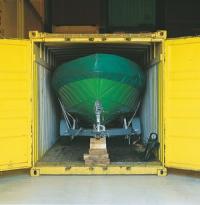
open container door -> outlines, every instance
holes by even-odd
[[[0,65],[0,171],[19,169],[27,168],[31,167],[31,150],[32,140],[31,136],[32,124],[32,82],[31,49],[31,45],[30,41],[26,40],[8,40],[0,40],[0,52],[1,56]]]
[[[166,40],[165,47],[165,66],[164,77],[165,81],[164,94],[164,103],[165,137],[165,163],[166,167],[191,170],[200,170],[200,38],[195,37],[185,38]]]

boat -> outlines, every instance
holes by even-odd
[[[89,126],[93,125],[97,120],[97,115],[98,109],[101,110],[101,123],[105,125],[112,121],[131,114],[137,111],[141,95],[145,85],[145,74],[138,64],[128,59],[117,55],[97,53],[72,60],[73,61],[66,62],[57,67],[53,74],[52,81],[52,85],[57,94],[59,100],[66,111],[68,113],[75,118],[85,122]]]

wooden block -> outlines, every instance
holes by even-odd
[[[95,138],[91,138],[90,141],[90,149],[106,149],[104,150],[108,149],[106,147],[106,138],[98,138],[100,139]]]
[[[98,160],[104,159],[108,159],[108,154],[103,154],[105,155],[88,155],[90,156],[88,158],[96,160],[100,159]]]
[[[98,155],[92,155],[84,154],[84,160],[90,159],[99,160],[105,159],[109,159],[109,155],[108,154]]]
[[[85,164],[88,165],[106,165],[110,164],[110,160],[108,159],[106,160],[99,161],[98,159],[98,161],[90,160],[85,160]]]
[[[106,165],[110,163],[109,155],[108,155],[107,151],[106,142],[106,138],[91,138],[90,141],[90,145],[89,154],[84,154],[84,158],[86,166],[87,165],[98,165],[96,164]]]
[[[90,155],[95,154],[93,155],[100,154],[107,154],[107,150],[105,149],[91,149],[89,150],[89,154],[92,154]]]
[[[84,154],[83,159],[84,157],[84,160],[90,159],[89,158],[90,155],[89,154]]]

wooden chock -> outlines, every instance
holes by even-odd
[[[106,142],[106,138],[104,137],[102,138],[90,138],[90,145],[89,154],[84,154],[85,165],[106,165],[110,164],[110,161],[109,156],[107,150]]]

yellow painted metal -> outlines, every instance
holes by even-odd
[[[158,99],[158,133],[160,146],[159,153],[159,159],[163,164],[164,162],[164,139],[163,118],[163,85],[164,80],[163,63],[163,59],[161,59],[159,64],[158,67]],[[162,49],[161,52],[163,53]]]
[[[164,118],[163,113],[164,95],[163,89],[164,87],[164,45],[163,47],[164,43],[163,41],[161,45],[157,51],[156,56],[160,56],[156,58],[160,59],[159,60],[158,69],[158,89],[157,87],[158,95],[158,133],[160,146],[159,153],[159,160],[164,164],[165,157],[164,154],[164,122],[163,124]]]
[[[141,164],[130,165],[124,166],[126,165],[117,166],[119,165],[111,166],[112,165],[102,167],[100,166],[91,166],[93,167],[87,166],[55,166],[57,165],[52,166],[50,165],[33,167],[30,172],[31,176],[48,175],[123,175],[144,174],[152,174],[161,176],[165,176],[167,175],[167,171],[165,167],[161,166],[160,163],[139,163]]]
[[[38,70],[37,63],[35,61],[35,55],[33,54],[32,62],[33,64],[33,84],[32,82],[33,88],[33,121],[32,138],[32,147],[33,151],[32,153],[32,157],[33,167],[34,165],[38,159],[38,140]],[[34,48],[34,45],[33,46]]]
[[[31,39],[35,42],[46,42],[55,44],[56,43],[68,42],[69,43],[89,43],[87,42],[94,43],[123,43],[127,42],[128,43],[138,43],[149,44],[155,42],[162,42],[167,36],[166,31],[160,31],[152,33],[146,33],[132,34],[134,33],[126,34],[55,34],[43,33],[36,31],[30,31],[29,34],[30,39]]]
[[[6,170],[19,169],[31,167],[31,147],[32,141],[31,136],[32,114],[32,67],[31,63],[32,59],[31,54],[31,45],[30,41],[22,40],[0,40],[0,51],[1,55],[0,66],[0,171]]]
[[[1,122],[0,127],[0,170],[7,170],[19,168],[27,168],[32,166],[31,161],[33,161],[33,167],[31,170],[31,175],[44,174],[151,174],[166,175],[166,170],[161,163],[156,165],[152,163],[141,163],[140,165],[134,164],[130,166],[119,166],[97,167],[73,166],[71,168],[64,166],[36,166],[35,164],[38,159],[38,133],[37,129],[38,121],[38,113],[37,102],[38,98],[37,93],[37,67],[34,60],[42,62],[42,58],[38,59],[34,59],[34,55],[32,55],[35,42],[50,43],[84,43],[82,42],[91,43],[103,42],[112,43],[137,43],[146,44],[157,43],[162,44],[166,36],[166,32],[161,31],[156,33],[146,34],[112,34],[80,35],[61,35],[47,34],[35,32],[31,32],[31,42],[23,40],[4,40],[0,41],[0,49],[2,59],[0,63],[0,76],[0,89],[2,89],[8,85],[10,86],[9,91],[13,89],[17,92],[11,92],[11,96],[9,92],[1,92],[0,94],[1,102],[13,102],[0,107],[0,113],[4,113],[0,117]],[[159,134],[161,145],[160,154],[159,152],[160,161],[163,162],[163,137],[162,116],[159,114]],[[162,76],[162,58],[157,54],[158,59],[161,62],[159,66],[159,76]],[[160,97],[159,102],[160,106],[159,113],[162,111],[162,97]],[[162,96],[162,89],[159,89],[160,96]],[[162,86],[162,80],[160,80],[159,87]],[[33,135],[33,142],[31,138],[31,131]],[[9,129],[11,125],[13,125],[13,129]],[[31,146],[32,148],[32,157],[31,154]],[[44,58],[44,65],[46,63]],[[37,55],[38,50],[35,54]]]
[[[162,46],[161,46],[160,50],[157,51],[156,56],[159,62],[159,101],[159,135],[160,139],[161,147],[159,154],[159,159],[162,163],[141,163],[138,165],[137,163],[130,165],[120,165],[104,167],[89,167],[73,165],[69,167],[65,166],[51,165],[49,164],[37,166],[38,155],[37,157],[38,149],[37,144],[40,143],[36,140],[38,140],[37,131],[36,131],[34,143],[34,165],[31,170],[31,175],[36,176],[44,174],[57,175],[104,175],[121,174],[125,175],[132,174],[154,174],[162,176],[166,176],[167,172],[166,168],[162,164],[164,161],[164,156],[163,152],[164,148],[163,131],[163,118],[162,114],[163,108],[162,109],[163,96],[162,92],[163,80],[163,59],[161,54],[163,53]],[[40,33],[36,31],[33,31],[29,33],[31,39],[33,43],[46,43],[54,45],[62,45],[59,43],[96,43],[100,42],[109,43],[133,43],[150,44],[154,43],[163,44],[166,37],[166,32],[162,31],[153,33],[143,34],[85,34],[81,35],[77,34],[52,34]],[[44,65],[46,64],[45,59],[41,58],[39,50],[35,49],[36,61],[41,63]],[[35,98],[35,102],[37,102],[37,79],[35,78],[34,82]],[[38,111],[36,107],[35,112],[36,117]],[[35,129],[36,130],[37,123],[36,122]]]
[[[200,57],[199,59],[200,51],[200,37],[194,37],[192,38],[184,38],[167,40],[165,44],[165,69],[164,77],[165,75],[164,100],[165,138],[165,154],[166,166],[183,169],[196,170],[200,170]]]

